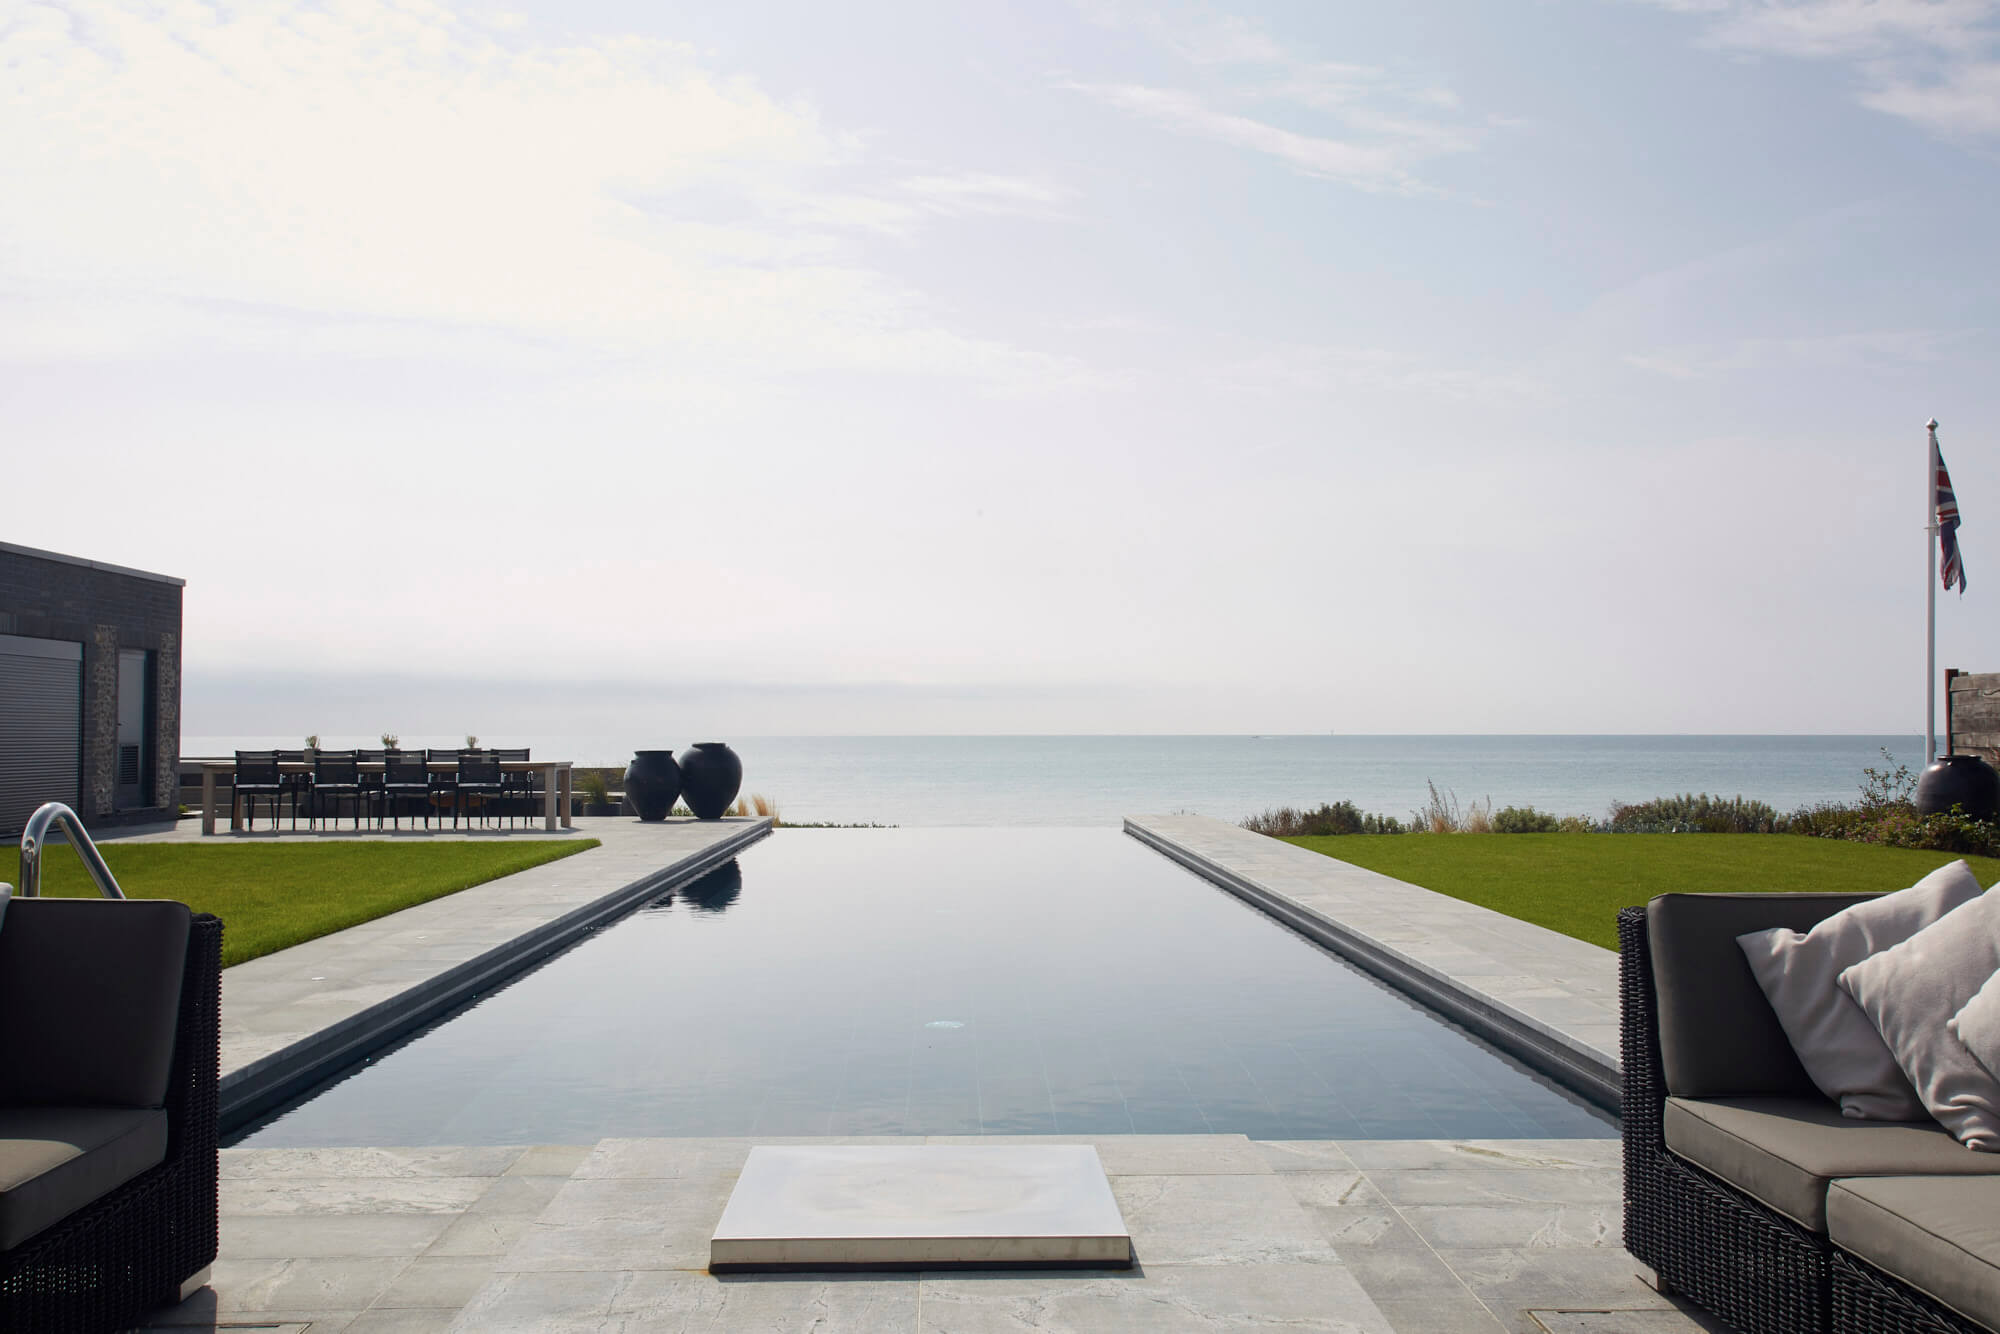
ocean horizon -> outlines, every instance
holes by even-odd
[[[1615,804],[1692,791],[1762,800],[1780,811],[1857,797],[1866,767],[1882,767],[1884,749],[1914,771],[1921,767],[1923,740],[1919,735],[1523,735],[863,736],[726,738],[745,763],[744,793],[769,796],[787,821],[915,825],[1114,825],[1127,814],[1190,811],[1236,822],[1275,806],[1311,807],[1346,799],[1367,812],[1406,818],[1429,801],[1429,783],[1457,798],[1601,819]],[[625,743],[603,736],[522,733],[481,736],[484,745],[530,746],[535,754],[591,765],[622,765],[636,746],[681,750],[694,739]],[[301,744],[299,737],[191,735],[182,738],[186,756]],[[460,745],[463,736],[407,735],[406,747]],[[376,746],[378,737],[327,734],[328,747]]]

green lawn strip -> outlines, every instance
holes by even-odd
[[[1617,910],[1668,892],[1847,892],[1891,890],[1909,886],[1930,870],[1956,859],[1953,854],[1785,835],[1583,833],[1522,835],[1370,835],[1295,837],[1287,842],[1615,950]],[[1970,856],[1966,859],[1982,884],[2000,879],[2000,860]]]
[[[104,858],[127,897],[176,899],[221,918],[225,924],[223,964],[227,967],[504,876],[598,847],[596,838],[499,844],[461,843],[412,845],[374,842],[284,843],[227,846],[101,843]],[[42,893],[52,896],[92,897],[97,893],[71,849],[53,845],[44,853]]]

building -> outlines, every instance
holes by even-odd
[[[18,836],[31,812],[46,800],[62,801],[76,809],[89,827],[169,819],[177,812],[183,579],[0,542],[0,836]]]

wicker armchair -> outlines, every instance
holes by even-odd
[[[1747,1334],[1987,1334],[1985,1328],[1960,1316],[1700,1168],[1668,1149],[1665,1140],[1665,1112],[1669,1089],[1662,1043],[1662,1015],[1647,908],[1620,911],[1621,1056],[1623,1064],[1624,1238],[1627,1251],[1652,1270],[1661,1290],[1681,1294]],[[1783,902],[1765,924],[1803,928],[1867,895],[1769,895]],[[1729,987],[1712,972],[1698,979],[1713,1016],[1730,1013]],[[1740,1025],[1775,1024],[1775,1019],[1733,1006]],[[1783,1084],[1788,1072],[1774,1068],[1766,1073],[1772,1084]]]
[[[100,1332],[129,1327],[160,1306],[176,1303],[203,1276],[218,1254],[218,1090],[221,922],[210,915],[189,915],[178,913],[187,933],[164,1085],[164,1156],[0,1252],[0,1330]],[[0,1098],[0,1135],[36,1135],[33,1126],[119,1114],[119,1107],[47,1105],[103,1101],[65,1089],[82,1078],[67,1053],[123,1052],[137,1040],[131,1014],[118,1002],[124,980],[80,964],[74,944],[111,920],[117,927],[174,917],[181,905],[32,898],[12,903],[0,931],[0,999],[11,1018],[0,1051],[8,1065]],[[129,1148],[130,1136],[108,1149],[110,1165],[81,1158],[82,1170],[110,1178],[130,1169],[115,1160]],[[158,1056],[154,1051],[142,1059],[113,1061],[108,1074],[121,1081]],[[13,1216],[15,1227],[32,1226],[32,1200]],[[57,1068],[37,1094],[37,1069]],[[141,1103],[137,1114],[157,1120],[160,1114]],[[103,964],[104,952],[90,947],[86,956]],[[0,1142],[33,1145],[33,1139]]]

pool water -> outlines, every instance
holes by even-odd
[[[1239,1132],[1255,1138],[1611,1137],[1614,1119],[1125,835],[1102,829],[779,830],[724,868],[676,889],[247,1130],[236,1142],[253,1147],[595,1142],[600,1137]]]

